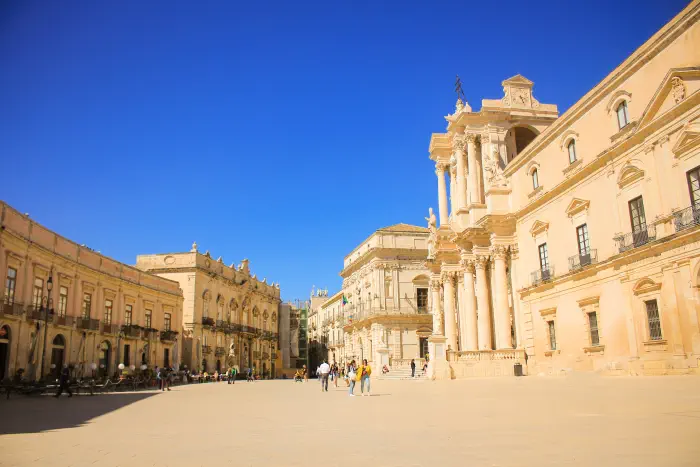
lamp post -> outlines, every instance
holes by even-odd
[[[44,332],[43,347],[41,365],[40,376],[40,380],[43,380],[44,377],[45,359],[48,331],[48,317],[50,309],[52,302],[51,293],[53,286],[52,276],[50,274],[47,282],[47,286],[48,296],[44,298],[46,298],[46,304],[44,308]]]

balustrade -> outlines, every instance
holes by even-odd
[[[572,256],[568,258],[569,264],[569,271],[571,272],[576,271],[590,265],[598,262],[597,253],[597,249],[589,249],[587,253]]]
[[[538,285],[544,282],[547,282],[553,279],[555,274],[554,271],[554,267],[551,266],[546,268],[542,268],[532,272],[531,275],[531,280],[532,286]]]
[[[656,227],[653,225],[648,225],[634,231],[614,238],[620,253],[642,246],[656,239]]]
[[[695,226],[700,225],[700,205],[694,205],[673,214],[676,232],[691,228]]]

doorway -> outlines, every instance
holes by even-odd
[[[420,357],[421,358],[425,358],[425,357],[428,353],[428,339],[424,337],[419,337]]]
[[[221,374],[221,362],[222,361],[218,360],[216,362],[216,369],[217,373]]]
[[[11,339],[10,334],[10,330],[9,326],[4,326],[0,328],[0,381],[10,377],[9,373],[9,369],[10,343]]]
[[[170,349],[166,349],[168,348],[164,349],[164,353],[163,366],[167,368],[171,367],[170,366],[170,358],[169,360]]]
[[[58,378],[63,366],[64,358],[65,343],[65,339],[60,333],[54,337],[52,344],[51,365],[53,365],[52,376],[54,378]]]

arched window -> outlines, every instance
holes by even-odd
[[[533,169],[531,177],[532,177],[533,189],[537,189],[539,186],[538,174],[538,170],[537,169]]]
[[[570,163],[574,163],[577,159],[576,153],[575,140],[572,139],[568,144],[567,146],[568,150],[569,160]]]
[[[620,129],[624,128],[625,126],[629,124],[629,118],[627,105],[627,101],[622,101],[618,106],[616,110],[618,120],[618,124]]]

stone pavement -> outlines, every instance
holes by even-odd
[[[306,384],[289,381],[239,382],[232,386],[223,383],[181,386],[168,393],[146,392],[55,399],[14,397],[9,401],[0,400],[0,466],[198,466],[202,465],[329,466],[630,466],[700,466],[700,377],[601,377],[584,374],[562,377],[489,378],[453,381],[374,381],[372,397],[348,397],[343,388],[322,394],[315,379]]]

